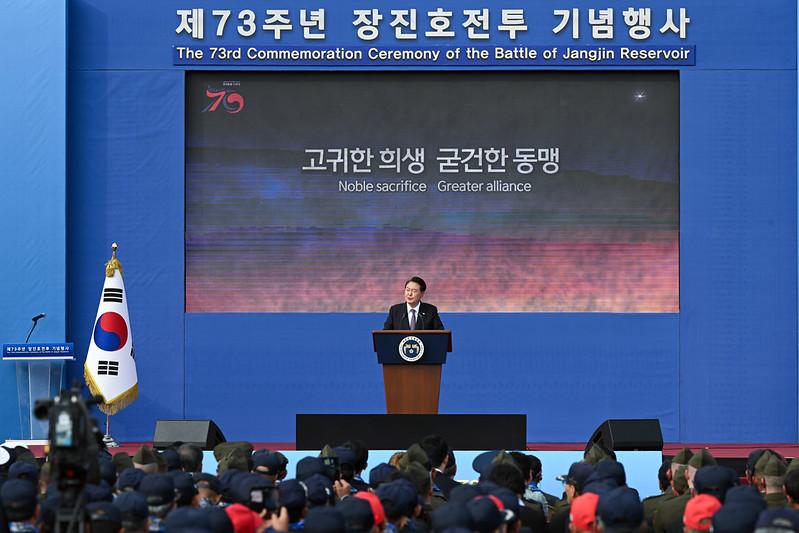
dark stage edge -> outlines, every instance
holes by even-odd
[[[427,435],[436,434],[444,438],[452,450],[467,450],[526,449],[526,415],[499,414],[495,415],[410,415],[346,414],[297,414],[296,419],[296,449],[321,449],[326,443],[335,446],[350,440],[362,440],[370,450],[405,449]]]

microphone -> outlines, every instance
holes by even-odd
[[[38,321],[46,316],[46,313],[40,313],[31,318],[33,319],[32,320],[33,324],[26,338],[25,342],[26,344],[28,343],[32,333],[37,325]]]

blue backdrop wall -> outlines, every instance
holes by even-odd
[[[47,315],[39,324],[30,340],[64,342],[66,326],[66,186],[67,144],[66,138],[67,94],[67,5],[41,0],[32,0],[22,9],[11,9],[7,3],[0,3],[0,32],[4,53],[2,80],[7,93],[0,101],[0,185],[0,247],[3,251],[0,265],[0,342],[18,343],[24,341],[31,326],[31,317],[45,311]],[[16,437],[20,434],[15,363],[0,363],[0,437]]]
[[[681,67],[681,309],[679,314],[446,314],[445,321],[455,334],[455,349],[443,375],[441,408],[444,413],[527,413],[529,441],[584,441],[604,418],[659,417],[668,442],[796,442],[797,438],[796,59],[796,4],[774,1],[753,11],[744,0],[729,2],[722,11],[697,0],[677,5],[659,1],[648,4],[653,10],[687,7],[692,20],[685,44],[696,45],[696,66]],[[183,281],[184,177],[184,70],[172,65],[172,45],[186,42],[175,35],[177,9],[211,6],[208,2],[110,5],[100,0],[74,0],[69,3],[69,151],[66,234],[66,339],[86,351],[111,242],[118,241],[125,271],[139,376],[139,400],[113,419],[114,435],[125,440],[149,440],[157,418],[214,418],[229,438],[259,441],[294,441],[294,415],[299,412],[383,413],[382,376],[371,350],[370,330],[381,326],[382,314],[185,314]],[[535,44],[555,44],[549,20],[535,31]],[[313,6],[346,14],[354,5],[321,1]],[[576,0],[563,8],[607,7]],[[229,9],[253,8],[238,0],[228,1]],[[23,280],[33,279],[33,273],[8,271]],[[21,189],[20,196],[39,198],[38,191]],[[392,9],[382,0],[369,7]],[[621,34],[613,44],[628,43]],[[452,1],[440,6],[462,8]],[[297,44],[289,34],[283,43]]]

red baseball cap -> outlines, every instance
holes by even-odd
[[[702,531],[710,531],[712,524],[712,517],[722,506],[721,502],[714,496],[707,494],[701,494],[692,498],[687,502],[683,519],[684,525],[689,528]]]
[[[596,526],[596,512],[599,499],[599,495],[592,493],[586,493],[577,497],[571,502],[570,511],[570,519],[572,524],[579,530],[588,532],[593,531]]]
[[[247,507],[241,504],[234,504],[224,508],[231,522],[236,533],[255,533],[258,528],[262,525],[263,521],[259,514],[253,511]]]
[[[377,495],[371,492],[360,491],[354,494],[354,497],[360,498],[368,501],[372,509],[375,525],[381,525],[386,523],[385,511],[381,502]]]

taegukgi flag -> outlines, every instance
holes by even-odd
[[[105,281],[84,368],[84,373],[87,384],[93,396],[102,396],[102,402],[99,406],[100,410],[107,414],[112,415],[128,406],[136,399],[138,390],[136,369],[126,294],[124,284],[121,265],[116,256],[117,243],[112,244],[112,257],[105,266]]]

